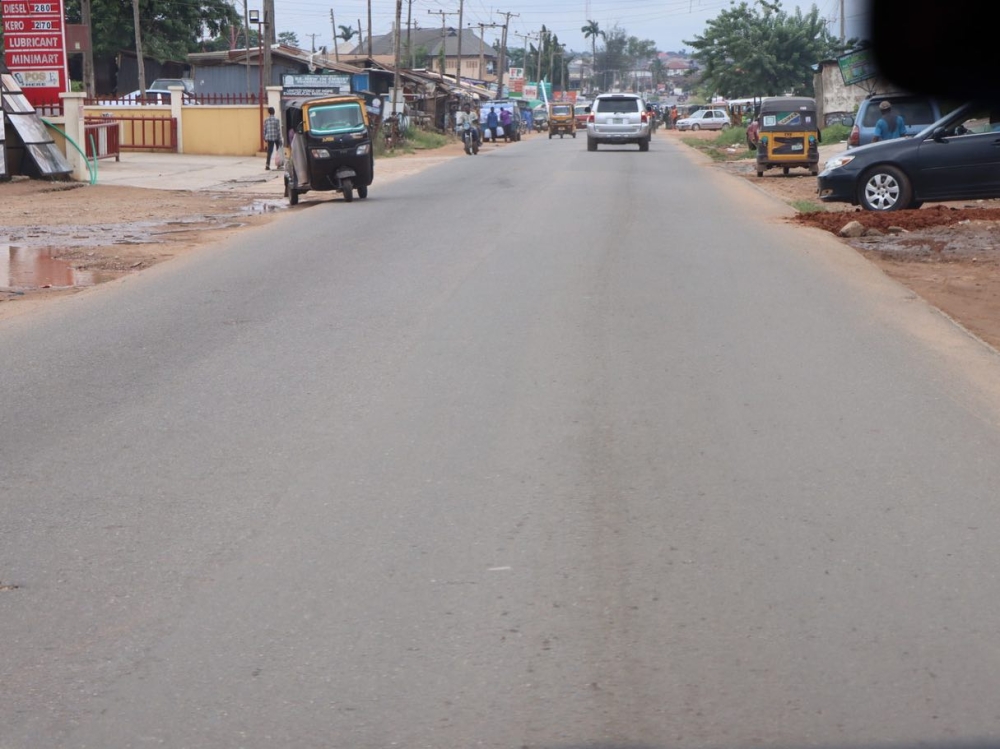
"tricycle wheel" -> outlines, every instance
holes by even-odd
[[[756,172],[756,174],[758,178],[762,178],[764,176],[764,172],[762,170],[758,169]]]
[[[357,190],[357,194],[360,199],[366,199],[368,195],[368,188],[367,184],[362,186],[358,186]]]
[[[572,134],[572,137],[575,139],[577,136],[577,134],[575,130],[574,131]]]
[[[552,140],[553,135],[552,131],[551,133],[550,131],[548,136],[550,140],[551,138]]]
[[[293,206],[297,205],[298,201],[299,193],[295,188],[289,187],[288,192],[289,205]]]
[[[783,167],[783,174],[784,176],[788,176],[789,174],[789,167]]]
[[[353,185],[351,180],[344,180],[342,190],[343,197],[346,203],[352,202],[354,197],[353,192]]]

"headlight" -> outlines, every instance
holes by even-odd
[[[834,158],[827,161],[825,165],[825,170],[830,170],[842,167],[854,160],[855,156],[846,154]]]
[[[330,158],[330,154],[328,150],[323,148],[312,148],[311,151],[311,156],[315,159],[323,159]]]
[[[367,155],[370,150],[370,144],[366,143],[361,145],[357,147],[356,151],[356,155],[360,156]]]

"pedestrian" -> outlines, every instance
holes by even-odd
[[[671,112],[670,116],[671,120],[671,126],[670,124],[671,129],[676,129],[676,125],[678,118],[678,111],[676,105],[671,108]]]
[[[275,111],[273,107],[268,107],[268,116],[265,120],[263,126],[263,138],[267,145],[266,164],[265,169],[270,170],[270,163],[273,152],[282,145],[281,126],[279,119],[275,115]]]
[[[499,119],[495,109],[496,108],[491,106],[486,118],[486,125],[488,133],[488,138],[491,142],[496,143],[496,138],[497,128],[499,124]]]
[[[880,103],[879,108],[882,115],[876,123],[874,136],[871,142],[877,142],[883,140],[889,140],[903,137],[906,133],[906,127],[904,119],[901,115],[897,115],[893,113],[892,106],[888,99]]]
[[[502,108],[500,114],[500,125],[504,131],[503,135],[505,142],[509,142],[512,135],[512,117],[510,112],[507,108]]]

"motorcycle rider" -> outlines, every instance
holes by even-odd
[[[472,130],[474,142],[478,145],[480,141],[479,122],[478,116],[472,113],[470,104],[467,101],[463,106],[461,111],[457,114],[456,122],[460,135],[464,131],[466,122],[468,122]]]

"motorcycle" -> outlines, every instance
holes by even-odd
[[[475,129],[470,122],[466,121],[463,126],[463,135],[462,135],[465,152],[468,155],[478,155],[479,149],[479,140]]]

